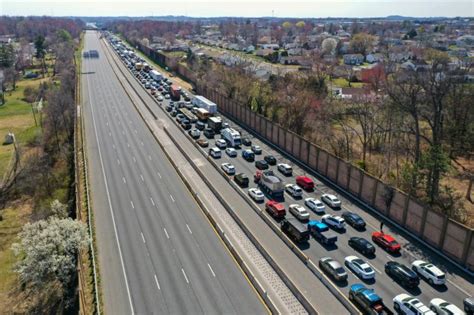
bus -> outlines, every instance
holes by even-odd
[[[196,115],[195,115],[189,110],[185,108],[181,108],[180,111],[186,118],[186,119],[190,121],[190,123],[194,123],[197,122],[198,119],[197,119]]]
[[[202,108],[196,108],[195,110],[195,114],[198,118],[198,119],[202,121],[206,121],[209,117],[210,114],[206,109]]]

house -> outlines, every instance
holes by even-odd
[[[303,51],[303,49],[301,48],[291,48],[293,49],[288,49],[288,55],[292,56],[301,55],[302,55]]]
[[[389,53],[389,60],[393,62],[402,63],[407,61],[413,58],[413,53],[409,51],[404,51],[400,52],[393,52]]]
[[[364,61],[364,56],[361,54],[344,54],[343,57],[344,63],[347,65],[359,65],[363,63]]]
[[[459,47],[474,47],[474,35],[465,35],[458,37],[456,40],[456,45]]]
[[[385,79],[385,74],[383,66],[380,64],[378,64],[370,68],[364,68],[360,70],[360,80],[365,83],[371,83],[375,81],[373,80],[380,81]]]
[[[260,48],[265,50],[267,49],[276,50],[277,50],[281,47],[277,44],[259,44]]]
[[[364,88],[341,88],[337,87],[332,89],[333,96],[340,99],[347,100],[360,100],[375,99],[375,95],[370,89]]]
[[[253,53],[255,50],[255,46],[251,45],[250,45],[245,48],[245,52],[249,53]]]
[[[377,63],[383,61],[383,55],[379,53],[375,53],[373,54],[369,54],[366,56],[366,60],[367,62],[372,64],[373,63]]]
[[[255,51],[255,54],[258,56],[264,57],[265,56],[273,53],[275,51],[272,49],[259,49]]]
[[[5,34],[7,35],[0,35],[0,44],[8,44],[12,42],[15,38],[15,35],[9,34]]]

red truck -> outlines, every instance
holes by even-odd
[[[171,85],[169,90],[171,99],[175,101],[179,101],[180,100],[181,92],[181,88],[175,85]]]
[[[305,176],[297,176],[296,179],[296,184],[301,187],[307,191],[313,191],[314,189],[314,183],[309,177]]]
[[[273,200],[270,200],[266,203],[265,208],[266,210],[272,217],[277,218],[284,218],[286,214],[286,211],[284,205]]]

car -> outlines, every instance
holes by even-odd
[[[387,251],[391,253],[399,253],[401,249],[401,247],[399,243],[390,235],[380,231],[376,231],[372,233],[372,241]]]
[[[205,128],[203,134],[209,139],[213,139],[215,135],[215,133],[213,129],[209,128]]]
[[[173,117],[176,117],[178,113],[176,110],[174,110],[171,112],[171,116]]]
[[[216,159],[219,158],[221,158],[221,151],[220,149],[216,147],[213,147],[209,149],[209,155]]]
[[[318,214],[324,214],[325,212],[325,207],[323,203],[319,200],[315,198],[310,197],[305,199],[305,204],[307,207],[313,211]]]
[[[164,94],[165,99],[170,99],[170,95],[166,93],[165,96]]]
[[[225,122],[222,122],[222,129],[225,129],[230,127],[229,123]]]
[[[375,248],[369,241],[364,238],[360,237],[352,237],[348,240],[348,244],[357,251],[367,256],[375,254]]]
[[[395,261],[388,261],[385,265],[385,272],[400,285],[411,288],[416,288],[419,284],[419,278],[417,274],[412,270],[408,267],[402,264]]]
[[[237,153],[236,149],[232,148],[226,148],[225,150],[226,154],[230,157],[237,157]]]
[[[269,200],[266,204],[265,206],[265,210],[273,217],[277,219],[284,218],[286,214],[286,211],[284,205],[273,200]]]
[[[363,284],[359,283],[355,283],[350,286],[349,295],[349,300],[358,306],[361,311],[362,309],[362,314],[393,314],[385,305],[382,298],[372,289],[367,288]]]
[[[196,141],[200,147],[207,147],[209,146],[209,142],[207,140],[203,139],[200,139]]]
[[[252,145],[251,148],[251,149],[254,153],[258,155],[261,154],[262,154],[262,150],[260,146],[256,145]]]
[[[277,166],[278,171],[280,171],[283,175],[287,176],[291,176],[292,174],[292,167],[290,165],[283,163],[279,163]]]
[[[242,150],[242,152],[241,154],[244,159],[249,162],[253,162],[255,159],[255,155],[251,150],[247,149],[248,150]]]
[[[269,167],[268,163],[264,160],[257,160],[256,162],[255,160],[255,165],[257,169],[261,170],[265,170],[269,168]]]
[[[435,298],[430,301],[430,304],[429,308],[434,312],[439,315],[461,315],[465,314],[463,311],[453,304],[446,301],[440,298]]]
[[[393,298],[394,307],[395,311],[399,314],[414,315],[437,315],[425,305],[417,299],[405,293],[403,293],[398,295]]]
[[[188,132],[190,136],[194,139],[198,139],[199,138],[201,133],[198,129],[195,128],[188,131]]]
[[[235,173],[235,167],[230,163],[225,162],[227,163],[221,163],[221,169],[228,175],[234,175]]]
[[[174,107],[169,105],[168,104],[165,108],[167,112],[170,112],[174,110]]]
[[[415,260],[411,265],[413,270],[418,274],[424,278],[432,285],[444,285],[446,281],[446,276],[444,272],[434,265],[425,261],[421,260]]]
[[[314,183],[309,177],[305,176],[298,176],[297,175],[296,180],[297,185],[301,187],[307,191],[313,191],[314,189]]]
[[[243,138],[242,140],[242,144],[246,146],[251,146],[252,144],[251,140],[248,138]]]
[[[249,179],[247,175],[243,173],[240,173],[234,176],[234,181],[241,187],[248,187],[249,183]]]
[[[265,161],[270,165],[276,165],[277,161],[275,157],[272,155],[266,155],[264,158]]]
[[[215,142],[215,144],[218,148],[223,149],[225,149],[227,145],[227,142],[223,139],[217,139]]]
[[[256,188],[250,188],[248,191],[249,196],[255,201],[258,202],[263,202],[264,200],[264,195],[260,189]]]
[[[324,257],[319,260],[319,266],[321,270],[327,274],[336,281],[338,281],[342,282],[347,280],[348,276],[348,275],[346,271],[342,265],[337,261],[330,257]]]
[[[297,204],[291,204],[289,207],[289,212],[293,214],[298,220],[303,221],[308,221],[310,217],[310,215],[308,211],[302,206]]]
[[[206,124],[204,122],[200,121],[199,121],[195,123],[195,127],[200,130],[204,130],[206,126]]]
[[[322,222],[327,224],[329,226],[336,229],[341,230],[345,229],[345,223],[344,219],[339,216],[337,216],[329,214],[326,214],[322,216]]]
[[[341,206],[341,201],[334,195],[325,193],[321,196],[321,200],[327,204],[332,208],[340,208]]]
[[[190,130],[192,127],[191,123],[187,120],[185,119],[181,121],[181,127],[185,130]]]
[[[345,220],[347,224],[355,228],[356,229],[361,230],[365,229],[366,225],[366,222],[357,214],[353,212],[347,211],[340,216]]]
[[[345,265],[350,269],[360,278],[364,280],[368,280],[376,278],[375,277],[375,272],[373,268],[366,262],[360,258],[356,256],[347,256],[345,259]]]
[[[178,123],[181,123],[182,120],[186,118],[185,117],[183,114],[180,113],[176,115],[176,118],[175,118]]]
[[[157,97],[158,102],[159,101],[163,101],[163,96],[159,95]]]
[[[465,311],[467,315],[473,315],[474,313],[474,297],[468,297],[463,300],[464,311]]]
[[[302,197],[303,193],[302,189],[296,185],[291,183],[285,185],[285,191],[289,194],[294,198],[298,198]]]

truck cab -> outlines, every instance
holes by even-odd
[[[312,220],[308,222],[308,228],[311,234],[319,241],[324,244],[329,245],[335,244],[337,241],[337,235],[330,230],[328,226],[324,223],[316,220]]]
[[[286,211],[284,205],[273,200],[270,200],[266,203],[265,208],[266,210],[272,217],[277,218],[284,218],[286,214]]]
[[[286,234],[293,240],[298,243],[303,243],[309,241],[310,234],[308,229],[307,226],[298,221],[297,219],[293,218],[287,218],[289,219],[284,219],[281,223],[281,230]]]

